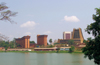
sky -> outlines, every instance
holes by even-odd
[[[9,7],[8,9],[14,12],[18,12],[18,14],[14,17],[12,17],[12,21],[13,20],[18,24],[13,24],[7,21],[0,21],[0,33],[1,33],[9,37],[9,40],[13,40],[13,38],[20,38],[24,36],[29,35],[31,36],[30,40],[33,41],[37,42],[37,36],[38,34],[43,35],[45,34],[48,35],[47,39],[49,43],[49,41],[50,37],[54,42],[54,40],[63,39],[63,32],[66,31],[73,31],[73,28],[81,28],[85,40],[86,39],[89,37],[93,37],[94,36],[90,35],[86,32],[85,33],[85,28],[91,23],[96,22],[92,19],[92,15],[96,13],[95,7],[96,8],[100,8],[100,0],[0,0],[0,3],[5,2],[8,7]]]

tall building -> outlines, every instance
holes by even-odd
[[[73,32],[71,33],[71,39],[70,36],[69,36],[70,34],[69,35],[67,35],[68,36],[68,38],[66,39],[66,36],[64,37],[64,39],[58,39],[58,43],[68,43],[69,40],[74,40],[74,43],[83,43],[84,38],[82,32],[81,28],[78,28],[78,29],[73,29]],[[70,39],[68,39],[69,37]]]
[[[42,45],[47,46],[47,35],[37,35],[37,45]]]
[[[63,39],[71,39],[71,34],[72,36],[71,32],[63,32]]]
[[[25,36],[21,38],[17,38],[15,39],[16,43],[21,45],[22,48],[29,48],[30,46],[30,36],[28,35],[26,36]]]
[[[73,29],[72,39],[75,40],[76,40],[76,42],[80,41],[80,43],[83,43],[84,39],[81,28],[77,29]]]

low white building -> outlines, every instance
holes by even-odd
[[[68,50],[72,47],[60,47],[60,50],[70,51]]]

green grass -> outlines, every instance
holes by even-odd
[[[5,51],[8,52],[13,52],[26,53],[28,52],[33,53],[56,53],[58,52],[56,51]],[[70,53],[67,51],[60,51],[58,53]],[[83,53],[80,51],[74,51],[76,52],[72,52],[75,53]],[[0,53],[2,52],[6,52],[4,51],[0,51]]]

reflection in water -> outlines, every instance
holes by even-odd
[[[73,54],[67,53],[12,53],[6,52],[8,53],[0,53],[0,65],[95,65],[93,62],[93,60],[91,61],[86,58],[87,59],[85,59],[83,54],[81,54],[75,53],[77,54],[71,53]]]
[[[25,60],[24,58],[25,62],[25,65],[30,65],[30,58],[29,60],[30,54],[28,53],[23,54],[25,55]]]
[[[41,65],[39,64],[43,65],[47,65],[47,54],[37,54],[37,65]]]

